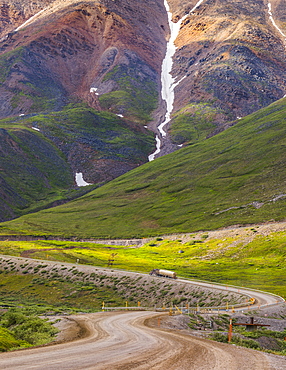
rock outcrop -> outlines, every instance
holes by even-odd
[[[59,109],[73,99],[85,100],[90,106],[100,109],[100,99],[102,95],[104,109],[116,111],[117,106],[121,104],[122,95],[128,95],[126,84],[133,93],[147,86],[147,116],[156,106],[156,100],[158,99],[161,61],[164,55],[165,37],[164,25],[166,16],[162,4],[158,2],[145,3],[125,0],[120,2],[108,1],[87,1],[77,2],[70,0],[66,1],[43,2],[39,12],[29,21],[27,19],[32,9],[29,1],[23,8],[22,21],[27,20],[24,27],[19,26],[15,19],[21,19],[19,15],[11,19],[12,8],[18,9],[18,2],[3,4],[2,9],[10,8],[6,18],[2,19],[2,31],[7,22],[19,27],[17,31],[10,29],[9,33],[3,36],[0,48],[5,71],[0,89],[1,109],[0,117],[51,109]],[[140,110],[136,109],[126,108],[124,113],[140,120]],[[117,69],[126,71],[129,81],[121,81],[115,73]],[[118,96],[106,96],[114,91],[122,91]],[[34,5],[34,13],[40,8]],[[115,78],[108,76],[110,71]],[[146,95],[146,91],[141,91],[142,95]]]

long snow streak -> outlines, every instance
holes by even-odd
[[[164,0],[164,4],[167,12],[168,17],[168,21],[170,29],[170,38],[167,44],[166,53],[165,57],[162,64],[161,75],[161,81],[162,87],[161,94],[162,98],[166,103],[166,113],[163,121],[158,127],[158,129],[163,138],[166,134],[164,128],[171,119],[171,114],[173,109],[174,99],[174,90],[177,85],[181,82],[184,77],[179,81],[175,82],[176,77],[172,77],[171,73],[173,65],[173,57],[176,51],[175,41],[179,33],[181,25],[188,15],[192,13],[204,0],[199,0],[189,13],[182,17],[176,24],[172,20],[172,14],[167,0]],[[157,147],[156,151],[148,157],[151,162],[160,151],[161,141],[158,135],[156,137]]]
[[[37,13],[33,16],[31,17],[16,29],[15,28],[15,32],[16,32],[23,28],[24,27],[36,18],[48,8],[44,8],[46,9],[43,9]]]
[[[285,37],[285,42],[286,40],[286,36],[282,31],[277,25],[273,18],[272,10],[272,6],[270,2],[268,4],[268,12],[270,20],[275,28],[276,28],[283,37]]]
[[[156,135],[156,148],[155,152],[150,155],[149,155],[148,159],[150,160],[148,161],[152,161],[154,160],[156,155],[160,153],[161,149],[160,150],[161,146],[161,141],[158,135]]]
[[[167,44],[166,54],[162,64],[161,76],[162,90],[161,92],[162,98],[166,103],[166,111],[165,120],[159,125],[158,129],[162,136],[166,136],[166,132],[164,130],[164,126],[170,121],[171,117],[171,113],[173,109],[174,97],[174,89],[173,85],[175,80],[171,74],[173,63],[173,57],[176,51],[175,41],[179,33],[180,28],[183,18],[176,23],[172,22],[172,14],[169,7],[168,2],[165,0],[164,2],[168,16],[168,21],[170,29],[170,38]]]

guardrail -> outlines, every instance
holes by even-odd
[[[194,306],[190,307],[188,304],[184,306],[175,306],[177,305],[167,307],[163,306],[164,307],[157,307],[156,305],[153,307],[149,307],[141,306],[139,301],[137,306],[129,306],[127,301],[125,306],[117,307],[107,307],[103,301],[102,311],[148,311],[165,312],[169,312],[170,316],[178,313],[183,314],[192,314],[190,313],[196,314],[200,313],[205,314],[213,314],[223,312],[230,312],[234,313],[236,309],[241,308],[241,307],[250,310],[251,306],[255,303],[255,298],[251,298],[244,303],[233,305],[229,305],[228,302],[222,306],[211,306],[207,307],[201,306]]]

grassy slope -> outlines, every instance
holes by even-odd
[[[12,332],[5,328],[0,327],[0,352],[3,352],[15,349],[20,347],[22,348],[29,347],[29,345],[28,343],[21,340],[16,339],[13,334]]]
[[[86,155],[83,150],[82,156],[93,157],[93,159],[104,158],[111,158],[128,161],[137,162],[142,162],[146,161],[149,153],[152,149],[153,145],[153,134],[147,131],[143,131],[135,125],[125,121],[114,114],[107,112],[100,112],[84,105],[77,105],[79,106],[69,105],[63,111],[39,115],[27,119],[25,124],[39,127],[67,156],[72,151],[71,147],[76,144],[80,144],[87,147],[90,147],[93,152]]]
[[[86,237],[128,237],[154,235],[166,233],[213,229],[239,223],[243,224],[268,221],[273,219],[280,220],[285,217],[285,198],[281,197],[276,201],[271,201],[276,197],[286,193],[285,149],[284,145],[286,132],[284,123],[286,115],[286,98],[243,119],[236,125],[216,136],[144,165],[120,177],[100,188],[82,197],[63,206],[43,211],[33,215],[28,215],[1,225],[1,233],[11,232],[17,232]],[[251,202],[259,202],[265,204],[259,208],[253,206]]]
[[[31,129],[27,128],[24,123],[10,122],[0,122],[0,137],[1,149],[0,166],[1,170],[0,174],[1,188],[0,194],[1,198],[0,211],[0,219],[4,219],[10,216],[23,214],[36,207],[40,207],[45,205],[50,201],[55,200],[64,196],[66,190],[72,187],[74,183],[70,168],[62,153],[42,135]],[[9,123],[12,125],[8,128]]]
[[[123,298],[119,296],[117,292],[113,289],[86,283],[75,282],[53,277],[41,277],[31,274],[22,275],[8,272],[1,272],[0,279],[1,282],[0,287],[1,297],[0,304],[4,304],[12,306],[22,305],[29,306],[33,305],[58,307],[63,310],[69,308],[87,310],[91,310],[100,309],[103,301],[107,303],[120,306],[124,303]]]
[[[0,220],[7,218],[24,214],[34,210],[43,208],[53,201],[82,195],[84,192],[75,191],[73,175],[71,165],[68,160],[73,149],[78,144],[77,153],[82,149],[81,158],[86,157],[85,163],[91,162],[100,158],[112,158],[120,164],[121,161],[141,163],[147,160],[148,153],[152,150],[152,134],[146,134],[135,127],[131,127],[114,114],[103,112],[99,113],[92,109],[84,106],[70,106],[64,110],[59,112],[4,119],[0,121],[0,139],[1,147],[0,168],[0,178],[3,195],[0,190],[2,201],[0,207]],[[80,146],[90,147],[86,154]],[[34,131],[32,127],[39,128],[40,132]]]
[[[191,103],[186,106],[175,113],[173,117],[171,126],[169,132],[174,143],[179,144],[185,143],[194,144],[199,141],[204,140],[214,131],[216,126],[215,121],[221,112],[221,110],[214,108],[210,104],[206,103]]]
[[[116,83],[117,89],[108,93],[103,94],[99,96],[99,100],[101,107],[105,110],[107,110],[122,114],[137,123],[146,123],[151,120],[151,114],[154,109],[156,109],[158,98],[158,93],[154,75],[152,79],[152,72],[150,69],[149,74],[143,72],[147,68],[140,60],[136,60],[136,62],[129,61],[129,65],[118,65],[111,71],[104,76],[104,81],[112,81]]]

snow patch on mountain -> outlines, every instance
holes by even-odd
[[[94,94],[98,95],[100,94],[96,91],[99,89],[92,87],[90,89],[90,93],[96,93]]]
[[[86,182],[83,178],[83,174],[80,172],[78,173],[76,173],[75,178],[76,183],[78,187],[88,186],[89,185],[93,185],[91,184]]]

